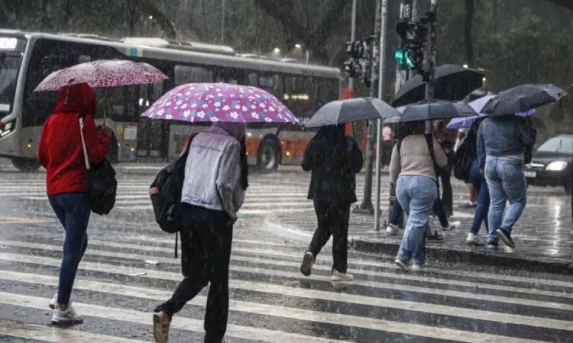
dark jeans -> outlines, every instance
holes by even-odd
[[[314,204],[318,222],[318,226],[313,237],[308,250],[316,257],[329,240],[333,235],[333,268],[339,272],[346,273],[347,269],[348,228],[349,224],[350,204],[338,204],[330,202],[319,201],[315,201]]]
[[[59,275],[58,300],[58,304],[65,305],[69,304],[74,282],[78,267],[88,245],[87,228],[91,211],[86,193],[64,193],[50,196],[49,201],[54,211],[64,228],[65,233],[62,262]]]
[[[451,177],[453,165],[455,162],[455,154],[448,154],[448,166],[440,170],[440,181],[442,190],[441,201],[443,205],[443,208],[447,216],[453,216],[453,191],[451,183]]]
[[[156,308],[156,312],[162,311],[171,315],[178,313],[188,301],[192,300],[202,289],[210,283],[210,287],[207,301],[204,328],[206,332],[204,343],[222,342],[226,331],[229,307],[229,267],[232,243],[233,223],[225,212],[206,209],[205,208],[183,204],[184,213],[182,217],[181,240],[182,262],[182,270],[185,277],[176,289],[171,299]]]
[[[448,227],[449,223],[447,216],[441,201],[438,197],[433,205],[432,210],[439,220],[442,227]],[[398,225],[401,217],[403,213],[403,210],[399,202],[395,199],[393,206],[390,216],[390,224],[394,225]]]
[[[487,185],[487,181],[480,171],[479,164],[476,159],[472,165],[470,173],[470,180],[474,187],[478,193],[478,199],[474,217],[472,225],[470,230],[473,234],[477,235],[481,227],[481,223],[485,221],[486,229],[489,233],[489,228],[487,218],[489,210],[490,202],[489,190]]]

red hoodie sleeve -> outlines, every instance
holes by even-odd
[[[45,169],[47,166],[49,161],[48,157],[47,148],[47,139],[48,125],[50,120],[48,119],[44,124],[41,135],[38,153],[38,161]]]
[[[91,115],[84,116],[84,135],[86,146],[88,153],[88,157],[90,164],[96,165],[102,162],[109,150],[109,142],[110,140],[108,136],[104,134],[98,133],[94,119]]]

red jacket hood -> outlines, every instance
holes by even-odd
[[[96,105],[96,95],[94,90],[86,83],[81,83],[60,88],[56,110],[56,112],[63,113],[78,113],[83,116],[88,115],[95,115]]]

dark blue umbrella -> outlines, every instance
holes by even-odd
[[[502,92],[488,101],[481,110],[480,112],[488,116],[497,116],[512,115],[516,113],[525,112],[538,107],[555,102],[567,95],[567,92],[553,84],[525,84],[507,90]]]
[[[463,102],[454,102],[439,100],[425,100],[425,101],[399,108],[398,111],[402,113],[400,116],[395,116],[389,117],[384,120],[385,123],[401,123],[408,122],[447,119],[462,117],[478,116],[478,114],[467,104]]]

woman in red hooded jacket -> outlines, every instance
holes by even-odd
[[[61,88],[55,113],[48,118],[43,127],[40,143],[38,157],[40,163],[47,171],[47,194],[52,207],[65,230],[65,237],[63,249],[63,257],[59,275],[59,284],[58,291],[51,300],[50,305],[53,310],[52,322],[56,324],[66,324],[81,323],[83,319],[71,305],[70,298],[78,266],[87,247],[87,229],[90,213],[90,208],[87,195],[88,187],[88,179],[80,133],[79,118],[84,117],[83,132],[90,164],[98,164],[103,161],[109,149],[110,129],[106,127],[98,134],[94,118],[96,103],[96,96],[94,91],[89,85],[82,83]]]

